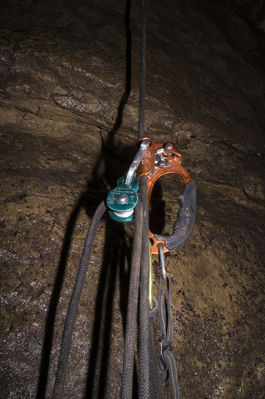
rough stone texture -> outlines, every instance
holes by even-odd
[[[1,193],[0,204],[1,250],[1,370],[0,399],[34,398],[51,397],[63,324],[88,225],[96,206],[126,169],[134,152],[134,142],[137,135],[140,10],[138,2],[131,3],[130,22],[132,36],[131,59],[126,48],[130,38],[125,28],[125,5],[118,1],[33,2],[29,0],[0,5],[0,93]],[[146,127],[148,134],[161,142],[171,139],[183,154],[184,164],[196,181],[198,192],[197,221],[193,235],[183,248],[167,257],[167,267],[173,278],[173,310],[175,333],[173,347],[177,362],[182,399],[205,398],[262,399],[265,390],[264,327],[264,290],[265,160],[264,136],[265,118],[264,33],[255,28],[228,2],[162,0],[150,2],[148,28]],[[123,323],[126,311],[128,273],[133,227],[116,225],[107,219],[100,227],[89,267],[76,325],[64,398],[96,397],[119,398],[123,347]],[[174,221],[178,206],[176,198],[180,187],[169,177],[157,187],[152,203],[151,224],[159,232],[168,230]],[[155,282],[157,290],[159,268],[155,258]],[[162,397],[170,397],[164,390]]]

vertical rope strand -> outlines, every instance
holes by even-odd
[[[126,332],[124,346],[123,366],[122,377],[122,388],[121,399],[132,399],[133,383],[134,361],[137,324],[138,298],[140,275],[140,268],[142,244],[143,215],[143,211],[141,201],[139,201],[135,211],[135,227],[133,247],[133,253],[131,265],[130,283],[129,290],[129,298],[127,311]]]
[[[142,246],[141,271],[140,296],[140,314],[139,337],[139,399],[148,399],[150,390],[150,376],[149,341],[149,330],[150,326],[149,311],[149,301],[148,297],[149,291],[149,238],[148,233],[149,221],[147,195],[147,176],[142,176],[140,180],[140,189],[141,199],[143,206],[143,223]]]
[[[145,134],[145,104],[146,82],[146,34],[147,4],[146,0],[142,0],[142,8],[141,41],[140,66],[140,81],[139,104],[139,109],[138,132],[138,137],[143,137]]]

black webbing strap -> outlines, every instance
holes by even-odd
[[[166,302],[166,294],[162,286],[162,278],[160,279],[160,283],[158,303],[158,314],[160,326],[160,330],[161,334],[159,339],[160,345],[160,361],[162,372],[159,378],[160,382],[160,386],[165,384],[168,377],[170,382],[172,397],[172,399],[179,399],[179,389],[177,379],[177,373],[176,362],[172,350],[173,328],[173,323],[171,305],[171,278],[167,275],[166,279],[167,285],[168,297]]]

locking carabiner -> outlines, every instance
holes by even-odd
[[[143,137],[137,141],[148,140],[152,143],[150,145],[146,150],[138,169],[138,176],[147,175],[147,183],[148,197],[149,203],[151,198],[153,188],[157,180],[164,175],[172,173],[180,175],[185,185],[185,189],[184,194],[178,197],[180,208],[178,212],[177,219],[173,227],[173,234],[168,236],[164,236],[152,233],[149,229],[149,236],[152,241],[152,254],[159,254],[158,244],[163,244],[163,252],[167,252],[176,249],[186,241],[192,232],[195,223],[196,203],[196,188],[195,183],[185,168],[181,165],[183,158],[182,156],[171,142],[165,143],[167,144],[155,143],[150,137]]]

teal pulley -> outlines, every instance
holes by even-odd
[[[109,209],[109,213],[112,219],[119,222],[127,222],[133,220],[134,209],[136,206],[138,201],[138,197],[137,192],[139,187],[139,183],[136,174],[137,169],[143,157],[145,150],[149,147],[151,143],[150,139],[144,139],[141,143],[137,153],[134,158],[131,164],[127,173],[126,178],[124,177],[119,178],[117,182],[117,187],[112,190],[108,195],[106,201],[107,206]]]
[[[117,182],[117,187],[112,190],[108,195],[106,200],[108,208],[110,209],[109,213],[112,219],[119,222],[127,222],[133,219],[134,208],[136,207],[138,201],[138,197],[137,193],[139,185],[137,177],[133,177],[130,184],[125,184],[125,177],[120,177]]]

